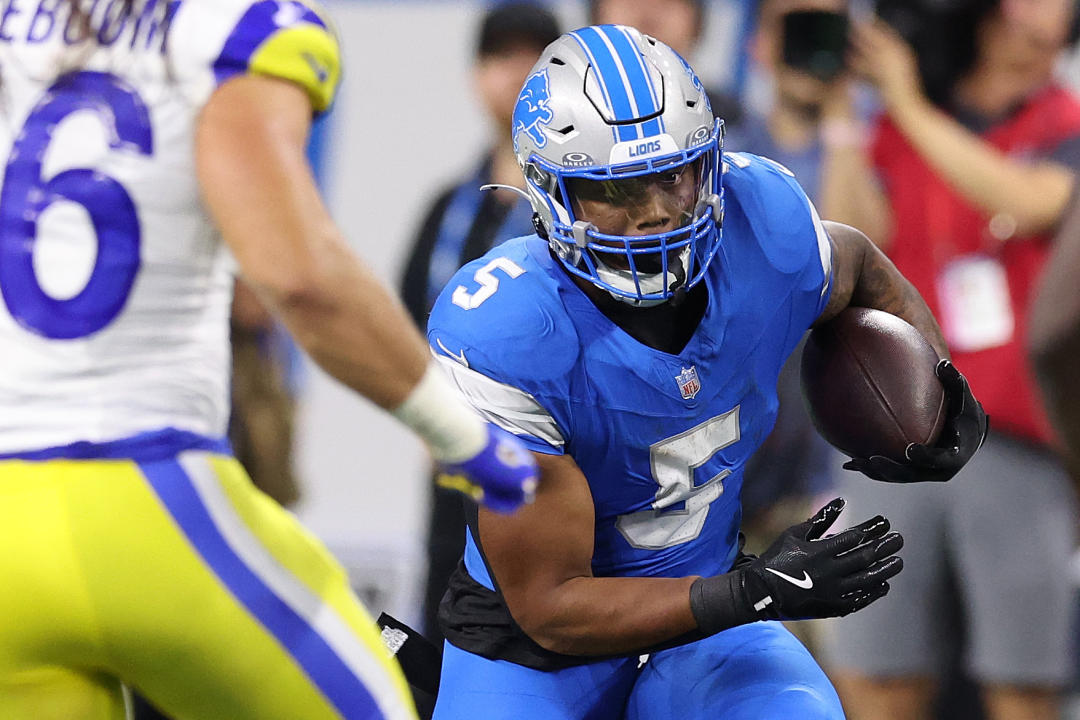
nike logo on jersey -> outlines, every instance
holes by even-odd
[[[302,56],[305,61],[313,71],[317,79],[320,84],[325,84],[329,78],[329,69],[321,62],[308,52],[303,52]]]
[[[453,359],[468,369],[469,364],[464,354],[463,350],[459,351],[459,354],[453,354],[437,337],[436,342],[442,351],[449,357]]]
[[[765,570],[798,587],[805,590],[811,589],[813,586],[813,580],[804,569],[802,579],[797,579],[782,572],[771,568],[766,567]]]

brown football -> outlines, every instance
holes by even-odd
[[[933,444],[938,440],[945,419],[946,405],[944,390],[935,373],[937,353],[915,328],[898,317],[882,311],[851,307],[810,333],[803,352],[801,370],[803,394],[815,427],[828,442],[850,456],[864,458],[879,454],[903,462],[905,448],[911,443]]]

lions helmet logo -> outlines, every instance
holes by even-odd
[[[541,148],[547,144],[547,139],[540,126],[550,124],[554,116],[548,105],[550,98],[547,69],[543,69],[528,78],[519,96],[513,113],[514,129],[514,145],[517,149],[519,135],[524,132]]]

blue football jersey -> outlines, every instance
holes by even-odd
[[[745,463],[771,430],[777,411],[776,383],[781,366],[828,300],[832,248],[814,208],[789,172],[767,159],[745,154],[726,154],[724,181],[726,207],[721,248],[703,280],[708,285],[708,307],[692,338],[678,355],[642,345],[606,317],[587,297],[551,255],[546,241],[534,235],[508,241],[460,270],[440,295],[429,320],[428,339],[435,353],[460,390],[483,415],[516,434],[536,453],[569,453],[587,477],[595,507],[594,573],[598,576],[681,576],[726,573],[735,558],[741,516],[739,499]],[[489,589],[493,586],[470,536],[465,560],[469,573]]]

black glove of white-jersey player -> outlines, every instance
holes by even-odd
[[[723,575],[697,579],[691,589],[691,606],[700,629],[708,635],[736,625],[764,619],[801,619],[843,616],[862,608],[888,593],[888,580],[901,571],[903,563],[895,554],[904,545],[900,533],[889,532],[890,524],[884,517],[878,516],[830,537],[822,537],[843,510],[845,501],[837,497],[807,521],[789,528],[760,556]]]

